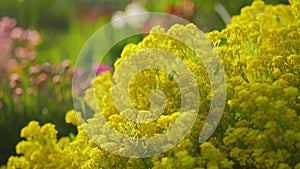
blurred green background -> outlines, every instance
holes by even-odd
[[[222,18],[215,8],[215,4],[221,4],[226,10],[230,17],[231,16],[239,14],[241,8],[251,4],[252,0],[192,0],[138,0],[134,1],[130,0],[42,0],[0,0],[0,17],[8,16],[17,20],[19,26],[26,28],[38,30],[42,37],[42,42],[38,49],[38,61],[45,62],[45,61],[54,62],[58,62],[64,59],[69,59],[74,63],[82,46],[91,35],[104,24],[109,22],[115,11],[120,10],[124,10],[129,3],[135,2],[139,2],[145,7],[147,11],[154,12],[160,12],[174,14],[184,18],[196,24],[202,31],[207,32],[215,29],[222,30],[226,25]],[[288,0],[264,0],[269,4],[288,4]]]
[[[27,29],[37,30],[41,37],[41,42],[36,48],[36,59],[26,67],[21,75],[23,89],[30,87],[27,79],[31,77],[27,74],[32,66],[38,66],[45,67],[45,63],[50,64],[53,68],[57,65],[64,65],[66,59],[72,69],[83,46],[90,36],[102,26],[110,21],[115,12],[119,10],[124,11],[127,5],[133,2],[139,2],[148,12],[160,12],[174,14],[186,19],[196,24],[202,31],[207,32],[215,29],[220,30],[226,27],[227,18],[239,14],[241,8],[251,4],[252,0],[148,0],[142,0],[138,1],[126,0],[0,0],[0,18],[6,16],[16,19],[17,26]],[[57,74],[65,80],[58,85],[54,83],[50,78],[47,82],[47,88],[39,88],[42,86],[35,86],[38,92],[32,99],[27,96],[20,96],[23,104],[27,104],[20,107],[19,99],[12,99],[13,92],[9,85],[10,81],[7,79],[0,80],[0,92],[4,93],[4,96],[0,97],[0,103],[4,105],[0,108],[0,123],[1,128],[0,135],[0,165],[5,163],[8,157],[15,152],[14,148],[17,142],[21,140],[19,136],[20,130],[23,127],[31,120],[37,120],[42,123],[51,122],[59,126],[60,136],[64,136],[71,135],[76,131],[75,128],[64,123],[64,114],[73,107],[71,92],[71,74],[64,70],[58,73],[51,72],[47,75],[53,79]],[[114,60],[120,53],[125,43],[118,44],[108,55]],[[288,4],[288,0],[266,0],[266,4]],[[131,41],[134,42],[139,38],[134,37]],[[108,64],[113,63],[108,61]]]

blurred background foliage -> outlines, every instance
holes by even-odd
[[[31,120],[38,120],[43,124],[47,122],[55,123],[59,131],[63,135],[68,135],[75,132],[75,128],[64,123],[64,119],[65,113],[73,107],[71,92],[71,86],[72,68],[76,61],[78,55],[85,43],[91,35],[105,24],[110,22],[116,11],[124,11],[127,5],[133,2],[139,2],[147,11],[168,13],[180,16],[196,24],[199,28],[205,32],[211,31],[215,29],[220,30],[226,27],[226,18],[239,14],[241,8],[251,4],[252,0],[145,0],[135,1],[129,0],[0,0],[0,19],[6,16],[13,18],[17,21],[17,27],[21,27],[27,29],[37,30],[41,38],[39,45],[35,46],[34,50],[36,54],[34,60],[27,60],[25,66],[23,63],[25,59],[17,59],[20,72],[16,71],[6,76],[1,76],[0,83],[0,123],[1,128],[0,135],[0,164],[4,164],[9,156],[15,152],[14,148],[16,143],[22,139],[19,136],[20,129]],[[129,41],[133,42],[140,38],[134,36],[133,38],[120,43],[108,54],[112,60],[118,57],[124,45]],[[268,4],[288,4],[288,0],[264,0]],[[29,88],[36,92],[31,96],[24,94],[18,95],[18,91],[26,92]],[[45,79],[41,84],[30,81],[30,78]],[[33,75],[32,72],[35,67],[37,71]],[[12,87],[11,83],[17,83]],[[113,61],[107,61],[108,64]]]
[[[38,48],[38,54],[37,61],[43,62],[45,61],[54,62],[58,62],[62,59],[69,59],[74,63],[82,46],[89,37],[98,29],[110,20],[115,11],[124,10],[129,3],[134,2],[139,2],[145,7],[147,11],[168,13],[180,16],[196,24],[202,31],[207,32],[215,29],[220,30],[226,27],[226,24],[216,9],[216,4],[221,4],[230,16],[237,15],[242,7],[251,4],[252,0],[238,0],[234,1],[228,0],[158,0],[138,0],[136,1],[128,0],[45,0],[41,1],[37,0],[0,0],[0,17],[8,16],[17,20],[19,26],[25,28],[36,29],[42,36],[42,42]],[[264,0],[268,4],[288,4],[288,0]]]
[[[43,29],[53,31],[69,30],[73,25],[73,23],[79,20],[89,20],[92,22],[98,18],[105,19],[109,19],[115,10],[122,10],[133,0],[54,0],[45,0],[41,1],[37,0],[0,0],[0,15],[13,17],[19,21],[20,26],[25,27],[30,27],[36,29]],[[225,26],[220,18],[216,17],[217,13],[215,9],[215,4],[220,3],[224,6],[230,15],[237,15],[242,7],[251,4],[252,0],[239,0],[234,1],[230,0],[192,0],[188,1],[184,0],[138,0],[137,2],[144,4],[148,11],[155,12],[167,12],[171,13],[182,8],[187,8],[188,3],[193,3],[194,9],[192,19],[196,24],[211,25],[208,29],[215,29],[217,28],[210,23],[213,21],[208,19],[204,20],[205,16],[215,17],[215,23]],[[265,4],[288,4],[288,0],[265,0]],[[219,27],[220,30],[223,27]]]

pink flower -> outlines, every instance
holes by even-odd
[[[18,97],[19,96],[23,94],[23,89],[22,88],[19,88],[15,89],[15,93]]]
[[[10,36],[12,39],[21,39],[23,32],[24,32],[22,28],[18,27],[16,28],[15,28],[11,31]]]
[[[12,19],[8,17],[3,17],[0,22],[0,30],[2,30],[6,31],[10,30],[15,27],[17,23],[16,20]]]
[[[29,50],[27,48],[21,47],[17,47],[15,50],[15,55],[20,58],[26,58],[29,54]]]
[[[94,66],[93,64],[93,71],[96,71],[98,76],[99,75],[100,75],[104,72],[108,71],[113,72],[112,68],[109,66],[102,64],[98,64],[100,65],[95,64]]]
[[[12,47],[13,47],[13,43],[11,39],[5,38],[4,39],[0,39],[0,54],[7,55]]]
[[[37,31],[32,30],[28,30],[27,33],[27,38],[30,43],[35,46],[39,44],[40,42],[40,36]]]

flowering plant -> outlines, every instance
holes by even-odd
[[[195,53],[183,47],[176,41],[165,36],[171,34],[183,39],[184,43],[189,43],[189,37],[200,38],[200,33],[194,25],[175,25],[167,31],[158,27],[153,28],[149,35],[137,44],[128,44],[124,49],[119,60],[115,61],[115,70],[117,71],[121,63],[130,55],[141,49],[153,47],[169,51],[180,58],[185,55],[184,60],[196,76],[197,81],[203,93],[201,104],[196,122],[190,133],[177,145],[167,152],[149,158],[129,158],[115,155],[104,150],[105,147],[113,147],[117,145],[113,143],[100,146],[94,143],[93,139],[104,140],[112,139],[103,135],[98,135],[91,139],[84,131],[85,124],[80,125],[74,109],[66,114],[66,121],[78,126],[78,135],[74,137],[57,139],[55,127],[49,123],[39,127],[38,122],[32,121],[21,132],[21,136],[26,139],[18,144],[16,148],[19,155],[10,157],[6,168],[149,168],[270,168],[300,169],[299,153],[300,145],[300,93],[300,27],[299,22],[300,0],[291,0],[289,5],[265,5],[261,0],[255,0],[252,5],[243,8],[240,15],[232,18],[232,22],[224,30],[211,32],[206,35],[213,43],[223,63],[227,80],[227,102],[221,122],[210,140],[202,144],[198,144],[198,135],[203,125],[210,102],[210,88],[207,75],[200,61],[194,58]],[[173,75],[168,75],[161,71],[150,69],[136,75],[129,86],[129,94],[132,100],[132,104],[140,110],[140,114],[144,113],[150,106],[146,96],[140,94],[142,90],[148,94],[155,87],[164,91],[169,99],[165,113],[159,117],[157,121],[138,125],[122,117],[122,112],[117,112],[112,102],[111,83],[112,73],[106,70],[92,81],[93,86],[86,91],[85,99],[88,106],[96,112],[89,122],[95,125],[89,129],[97,133],[99,116],[104,116],[110,126],[119,132],[134,137],[146,137],[158,134],[173,124],[178,115],[178,87],[173,79]],[[100,108],[101,112],[96,111]]]
[[[35,119],[43,123],[53,121],[62,132],[63,136],[71,132],[75,132],[74,127],[64,123],[64,116],[66,111],[72,108],[71,95],[71,86],[70,82],[73,72],[70,61],[66,60],[59,64],[54,64],[48,63],[40,64],[36,59],[36,47],[40,44],[41,40],[40,36],[36,30],[26,30],[17,26],[17,21],[8,17],[3,17],[0,21],[0,87],[0,124],[1,128],[0,135],[1,139],[0,146],[0,153],[8,156],[14,152],[14,146],[20,139],[18,132],[23,127],[30,121]],[[6,157],[4,155],[0,157],[3,163]]]

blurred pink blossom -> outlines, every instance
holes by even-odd
[[[21,39],[23,32],[24,32],[22,28],[18,27],[16,28],[15,28],[11,31],[10,36],[12,39]]]
[[[37,65],[34,65],[30,67],[29,72],[31,74],[35,74],[39,72],[41,68]]]
[[[23,94],[23,89],[22,88],[18,88],[16,89],[15,90],[15,94],[19,96]]]
[[[14,72],[22,71],[22,68],[26,67],[28,63],[34,60],[36,55],[35,48],[40,42],[40,36],[37,31],[33,30],[25,30],[20,27],[16,27],[17,23],[15,19],[12,19],[8,17],[3,17],[0,21],[0,81],[6,77],[9,77],[10,74]]]
[[[62,82],[62,77],[59,75],[55,75],[52,80],[54,84],[57,84]]]
[[[11,39],[5,38],[1,39],[0,40],[0,55],[5,55],[5,56],[11,53],[8,52],[12,49],[13,46],[13,43]]]
[[[19,75],[20,74],[14,73],[10,75],[10,81],[20,81],[21,80],[21,76]]]
[[[31,30],[27,30],[27,39],[29,42],[30,43],[35,46],[39,44],[40,42],[40,36],[37,31]]]
[[[0,22],[0,30],[2,30],[6,31],[10,30],[15,27],[17,23],[16,20],[12,19],[8,17],[3,17]]]
[[[15,50],[15,55],[20,58],[26,58],[28,56],[29,52],[29,50],[27,48],[23,47],[17,47]]]

